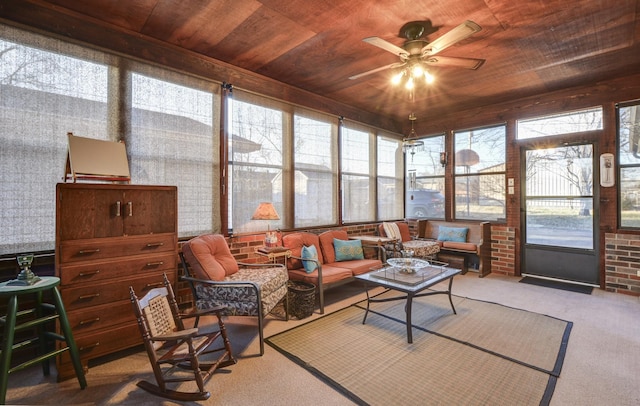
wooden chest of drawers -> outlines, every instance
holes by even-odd
[[[168,186],[148,186],[105,184],[57,184],[56,222],[56,276],[61,278],[60,290],[85,371],[90,360],[142,343],[130,300],[129,291],[130,285],[142,297],[149,289],[162,285],[162,276],[164,272],[175,286],[177,279],[177,188]],[[58,379],[62,380],[74,377],[75,373],[67,353],[63,353],[57,360]]]

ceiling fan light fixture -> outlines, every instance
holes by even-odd
[[[407,39],[401,47],[378,37],[366,37],[363,41],[391,53],[400,58],[399,62],[379,67],[348,78],[353,80],[388,69],[401,70],[392,78],[392,84],[397,86],[403,85],[410,90],[410,94],[413,100],[413,89],[412,84],[406,84],[410,77],[421,81],[423,76],[427,84],[433,82],[433,78],[423,74],[432,65],[445,66],[451,66],[475,70],[479,68],[485,61],[481,59],[452,57],[433,57],[439,52],[465,39],[482,29],[476,22],[468,20],[446,33],[432,41],[428,41],[428,36],[436,32],[441,26],[433,26],[429,20],[423,21],[413,21],[405,24],[400,31],[400,36]]]
[[[391,82],[394,85],[399,85],[401,82],[404,76],[404,71],[400,71],[400,72],[396,74],[392,77]]]
[[[425,82],[428,84],[432,84],[434,82],[435,78],[430,72],[425,70],[424,73]]]
[[[422,151],[425,143],[421,140],[415,139],[418,135],[414,128],[414,123],[417,119],[416,114],[412,113],[408,116],[411,123],[411,129],[407,137],[403,139],[403,153],[407,153],[411,154],[412,160],[414,154],[419,151]]]
[[[420,64],[416,64],[412,69],[412,75],[414,78],[418,78],[424,75],[425,70],[424,70]]]
[[[414,82],[413,77],[409,77],[406,82],[405,84],[405,88],[408,90],[412,90],[413,89],[415,85]]]

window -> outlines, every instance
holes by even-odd
[[[636,228],[640,228],[640,137],[640,103],[636,101],[633,103],[620,105],[617,110],[618,116],[619,175],[620,227]]]
[[[0,152],[1,191],[6,207],[0,215],[2,233],[0,255],[21,252],[54,250],[55,236],[55,184],[63,181],[67,150],[67,131],[79,136],[114,141],[125,139],[133,183],[178,185],[179,197],[179,235],[186,236],[219,230],[219,202],[212,191],[218,190],[217,164],[219,160],[217,139],[219,120],[214,113],[220,108],[215,84],[188,76],[138,63],[12,28],[0,25],[0,141],[4,147]],[[120,93],[118,89],[132,89]]]
[[[375,197],[373,181],[375,172],[373,166],[375,160],[371,157],[373,149],[371,145],[373,141],[373,133],[363,128],[358,128],[353,122],[343,127],[341,145],[342,195],[342,209],[343,223],[375,220]]]
[[[230,124],[229,129],[230,144],[229,155],[229,183],[231,190],[229,197],[229,227],[235,234],[281,227],[283,223],[283,197],[287,192],[282,188],[287,184],[283,182],[284,159],[283,142],[286,117],[279,104],[242,92],[234,91],[234,97],[229,99]],[[280,216],[280,220],[250,220],[260,202],[271,202]]]
[[[541,117],[517,121],[517,139],[526,139],[581,132],[599,130],[603,129],[602,112],[602,107],[598,107],[588,109]]]
[[[133,182],[139,184],[178,185],[178,222],[179,236],[192,236],[220,229],[219,199],[214,199],[213,190],[219,190],[219,176],[214,171],[219,143],[214,141],[214,134],[218,134],[218,120],[214,120],[214,95],[210,89],[213,84],[143,66],[141,70],[152,75],[168,78],[159,79],[137,73],[131,74],[132,90],[131,135],[126,141],[130,160],[130,169]],[[198,86],[200,90],[184,85]]]
[[[505,218],[505,161],[506,151],[505,146],[506,128],[503,124],[499,126],[454,132],[454,142],[455,154],[454,158],[455,172],[455,178],[454,189],[455,195],[454,206],[456,219],[483,220],[496,220]]]
[[[445,196],[444,183],[444,168],[440,163],[440,153],[445,151],[445,135],[440,135],[421,139],[424,145],[408,151],[405,158],[406,180],[405,212],[407,217],[444,219]]]
[[[297,111],[294,117],[294,170],[295,210],[294,227],[303,227],[334,224],[338,222],[337,215],[337,120],[330,121],[328,117],[320,114],[306,111]]]
[[[67,132],[72,132],[76,135],[104,140],[113,139],[108,134],[108,113],[107,108],[109,67],[103,55],[50,39],[30,34],[0,25],[0,143],[0,191],[4,206],[0,213],[1,234],[0,245],[0,255],[19,252],[53,250],[55,238],[55,186],[63,180],[67,151]],[[59,52],[51,52],[42,48],[55,49]],[[37,42],[38,48],[29,44]]]
[[[221,94],[219,84],[202,79],[44,37],[0,24],[0,140],[4,147],[0,150],[1,190],[5,205],[0,213],[1,227],[0,255],[53,250],[55,238],[55,184],[63,180],[67,149],[67,131],[85,137],[126,142],[132,183],[176,185],[178,189],[178,230],[180,238],[220,230],[220,120]],[[378,216],[386,218],[400,217],[402,178],[399,142],[384,134],[376,140],[374,131],[366,126],[350,122],[342,137],[343,196],[338,195],[338,118],[304,109],[235,89],[228,101],[229,161],[228,173],[229,199],[228,221],[231,231],[245,233],[280,227],[297,228],[338,225],[339,199],[343,198],[344,221],[373,221]],[[251,216],[261,201],[273,202],[281,217],[277,222],[252,221]]]
[[[379,135],[377,138],[377,190],[378,198],[377,200],[378,212],[377,220],[388,220],[403,218],[403,176],[402,167],[399,163],[403,162],[402,157],[402,141],[386,136]]]

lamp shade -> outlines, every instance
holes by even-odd
[[[272,203],[268,202],[261,202],[253,214],[251,220],[279,220],[280,218]]]

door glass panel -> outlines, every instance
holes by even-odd
[[[543,199],[527,200],[526,233],[527,243],[532,244],[588,249],[593,249],[593,223],[592,210],[585,209],[591,204],[591,198],[578,198],[574,199],[562,198],[554,198],[550,199]]]
[[[562,247],[593,249],[593,145],[578,145],[565,147],[526,151],[526,243]]]

